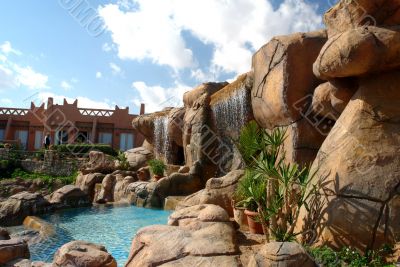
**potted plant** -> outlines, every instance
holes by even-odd
[[[163,161],[157,159],[153,159],[153,160],[148,161],[148,164],[153,175],[156,181],[157,181],[164,177],[164,172],[166,168],[166,166]]]
[[[263,228],[261,222],[260,224],[258,209],[258,203],[262,203],[266,198],[266,193],[264,180],[258,175],[250,169],[247,169],[245,175],[239,182],[235,195],[236,200],[235,209],[243,208],[245,214],[247,218],[247,222],[250,232],[254,234],[263,234]]]

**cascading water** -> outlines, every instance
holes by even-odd
[[[168,132],[168,116],[161,116],[163,117],[159,117],[155,118],[154,123],[154,143],[157,156],[163,155],[167,163],[169,159],[170,145],[169,137]]]
[[[243,87],[233,93],[229,98],[222,100],[218,102],[212,106],[212,110],[214,115],[216,125],[221,132],[227,129],[235,130],[238,134],[242,128],[247,122],[247,118],[249,113],[248,100],[248,96],[247,92],[243,85]]]

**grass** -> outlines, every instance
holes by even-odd
[[[77,172],[69,176],[52,176],[44,174],[34,173],[27,172],[18,168],[16,169],[15,169],[11,176],[11,178],[17,178],[17,177],[21,178],[25,180],[30,180],[39,179],[43,181],[46,185],[51,186],[53,185],[56,180],[62,181],[60,182],[65,185],[72,184],[74,184],[77,176]]]
[[[337,252],[328,247],[308,248],[308,251],[310,254],[316,261],[320,265],[326,267],[348,266],[351,267],[362,267],[366,266],[371,267],[395,267],[395,265],[390,263],[385,262],[384,258],[394,252],[392,250],[389,246],[384,246],[382,249],[374,251],[369,252],[364,255],[360,254],[357,250],[350,248],[343,248]]]

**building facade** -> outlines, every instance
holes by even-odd
[[[79,108],[77,99],[71,104],[64,99],[64,103],[60,105],[53,103],[53,98],[48,98],[46,107],[45,103],[38,107],[32,102],[30,109],[10,108],[0,108],[0,142],[15,142],[20,144],[22,148],[31,151],[37,150],[43,147],[43,141],[46,134],[50,135],[51,143],[56,145],[61,144],[83,143],[106,144],[123,151],[142,145],[144,138],[142,135],[132,128],[132,120],[139,115],[129,114],[129,108],[120,109],[117,105],[114,110]],[[141,104],[140,114],[144,114],[144,104]]]

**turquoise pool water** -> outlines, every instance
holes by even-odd
[[[117,261],[119,266],[123,266],[128,257],[132,240],[138,229],[149,225],[160,224],[166,224],[170,212],[162,210],[146,209],[133,206],[121,207],[110,207],[103,206],[97,207],[74,209],[63,211],[47,215],[39,216],[55,226],[56,235],[43,242],[30,246],[31,256],[32,260],[51,262],[54,254],[58,248],[69,241],[78,240],[83,240],[104,245]]]

